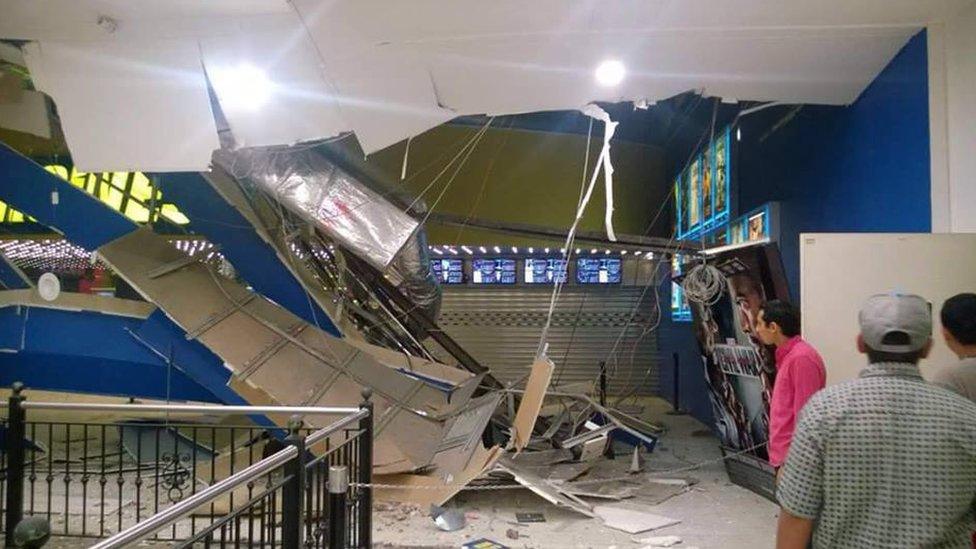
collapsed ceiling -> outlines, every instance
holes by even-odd
[[[354,132],[367,155],[462,114],[502,114],[578,108],[592,101],[659,100],[694,88],[727,99],[837,104],[851,103],[907,40],[930,22],[943,20],[973,0],[826,0],[821,2],[746,0],[731,2],[656,0],[493,2],[428,0],[419,2],[292,0],[149,1],[136,3],[119,0],[0,0],[0,39],[26,40],[25,59],[36,87],[54,98],[75,164],[86,170],[205,171],[219,142],[208,83],[239,146],[289,144]],[[628,74],[619,86],[601,87],[593,78],[595,67],[608,58],[623,61]],[[251,93],[250,104],[232,95],[243,87]]]

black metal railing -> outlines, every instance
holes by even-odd
[[[44,516],[57,536],[101,538],[123,532],[186,502],[206,490],[291,446],[301,446],[299,457],[239,486],[153,531],[145,539],[178,542],[178,546],[242,545],[294,547],[296,537],[307,547],[369,547],[371,543],[371,493],[369,487],[372,465],[372,406],[365,391],[361,408],[328,409],[330,413],[355,411],[359,422],[328,433],[292,425],[292,430],[246,424],[245,418],[211,424],[163,421],[70,422],[32,421],[25,412],[42,406],[70,409],[71,404],[27,403],[21,387],[17,385],[9,401],[0,474],[0,501],[4,506],[3,529],[9,547],[15,525],[26,515]],[[342,527],[333,527],[328,520],[331,510],[326,481],[330,467],[344,467],[354,482],[345,488]],[[218,407],[102,405],[100,409],[125,410],[138,417],[141,409],[182,411],[186,409],[217,411]],[[319,413],[326,408],[274,408],[287,413]],[[272,408],[237,407],[240,414],[271,413]],[[327,540],[340,529],[346,543],[331,546]],[[222,412],[234,407],[219,407]]]

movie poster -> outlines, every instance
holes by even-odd
[[[713,177],[711,165],[711,160],[713,153],[713,144],[705,152],[701,157],[702,205],[702,217],[703,223],[710,224],[716,212],[713,209]]]
[[[728,156],[729,134],[730,130],[726,130],[718,140],[714,143],[713,150],[713,160],[714,178],[712,185],[714,189],[714,208],[716,217],[728,211],[728,189],[729,183]]]
[[[684,232],[684,211],[682,195],[683,195],[683,187],[680,173],[674,184],[675,214],[675,226],[676,236],[680,237]]]
[[[761,344],[756,333],[756,319],[761,306],[769,299],[789,299],[786,281],[778,249],[772,244],[745,247],[718,254],[708,260],[725,274],[728,281],[727,290],[718,302],[710,306],[691,303],[694,326],[702,354],[707,385],[719,436],[724,446],[733,450],[743,450],[760,446],[750,453],[767,460],[764,444],[768,440],[769,404],[775,375],[774,350]]]
[[[750,242],[761,240],[767,236],[766,225],[766,217],[765,212],[760,212],[748,218],[748,235],[747,237]]]
[[[697,228],[701,219],[701,167],[700,158],[697,158],[691,165],[687,176],[688,196],[687,208],[689,219],[688,230],[693,230]]]

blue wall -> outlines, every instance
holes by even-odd
[[[770,201],[781,201],[781,253],[794,301],[799,299],[799,234],[803,232],[930,232],[931,218],[927,62],[925,31],[912,38],[852,105],[845,107],[804,106],[792,120],[762,139],[789,109],[785,107],[770,109],[741,119],[742,141],[736,144],[738,214]],[[661,374],[662,397],[672,398],[671,356],[675,351],[681,356],[681,406],[706,423],[711,423],[711,412],[690,323],[671,323],[668,317],[659,329],[660,348],[664,362]]]
[[[760,143],[760,138],[784,112],[771,110],[772,121],[769,116],[743,120],[738,160],[738,194],[740,211],[745,211],[772,200],[782,201],[781,251],[794,298],[799,298],[799,232],[930,232],[931,220],[927,63],[926,39],[924,31],[911,39],[853,104],[847,107],[804,106],[795,118]]]
[[[661,358],[660,381],[660,395],[675,405],[675,393],[674,380],[675,376],[674,355],[678,357],[678,406],[707,425],[712,425],[713,414],[710,401],[707,396],[706,378],[699,347],[690,322],[675,322],[671,320],[670,312],[671,284],[668,280],[661,289],[660,294],[661,304],[664,309],[664,314],[658,329],[659,350]]]

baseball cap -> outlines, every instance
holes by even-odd
[[[895,353],[906,353],[921,350],[931,337],[932,329],[931,306],[925,299],[918,295],[890,293],[871,296],[864,304],[859,314],[859,321],[862,337],[866,345],[877,351]],[[883,343],[885,336],[898,332],[908,335],[909,343],[901,345]]]

